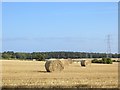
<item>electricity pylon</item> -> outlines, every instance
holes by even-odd
[[[107,58],[111,58],[111,50],[110,39],[110,35],[108,35],[107,38]]]

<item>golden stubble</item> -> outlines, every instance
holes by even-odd
[[[44,67],[45,63],[44,61],[32,61],[8,60],[3,60],[2,63],[2,80],[3,86],[15,87],[19,86],[34,87],[51,87],[56,86],[73,87],[90,87],[107,88],[109,87],[114,88],[112,87],[116,88],[118,85],[118,63],[108,64],[92,64],[86,67],[81,67],[79,61],[78,63],[74,63],[66,67],[65,68],[62,72],[58,72],[54,73],[46,72],[45,65]]]

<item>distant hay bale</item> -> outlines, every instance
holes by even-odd
[[[91,64],[91,60],[82,60],[81,62],[81,66],[84,66],[85,67]]]
[[[63,59],[61,60],[60,60],[64,66],[68,66],[69,65],[69,61],[67,59]]]
[[[73,63],[72,59],[68,58],[70,59],[60,59],[60,61],[64,64],[62,65],[67,66]]]
[[[90,64],[91,64],[92,61],[91,60],[87,60],[89,65]]]
[[[85,60],[82,60],[81,62],[81,66],[84,66],[84,68],[87,64]]]
[[[69,58],[68,60],[69,64],[72,64],[73,62],[73,60]]]
[[[64,67],[61,61],[59,60],[53,60],[49,61],[46,61],[45,66],[45,67],[48,73],[49,72],[59,72],[63,70],[64,68]]]

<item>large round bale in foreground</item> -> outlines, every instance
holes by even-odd
[[[46,61],[45,66],[45,67],[48,73],[49,72],[59,72],[63,70],[64,68],[64,67],[61,61],[59,60],[53,60],[49,61]]]

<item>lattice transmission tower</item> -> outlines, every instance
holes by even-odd
[[[111,46],[110,42],[111,40],[110,35],[108,35],[107,38],[107,58],[111,58]]]

